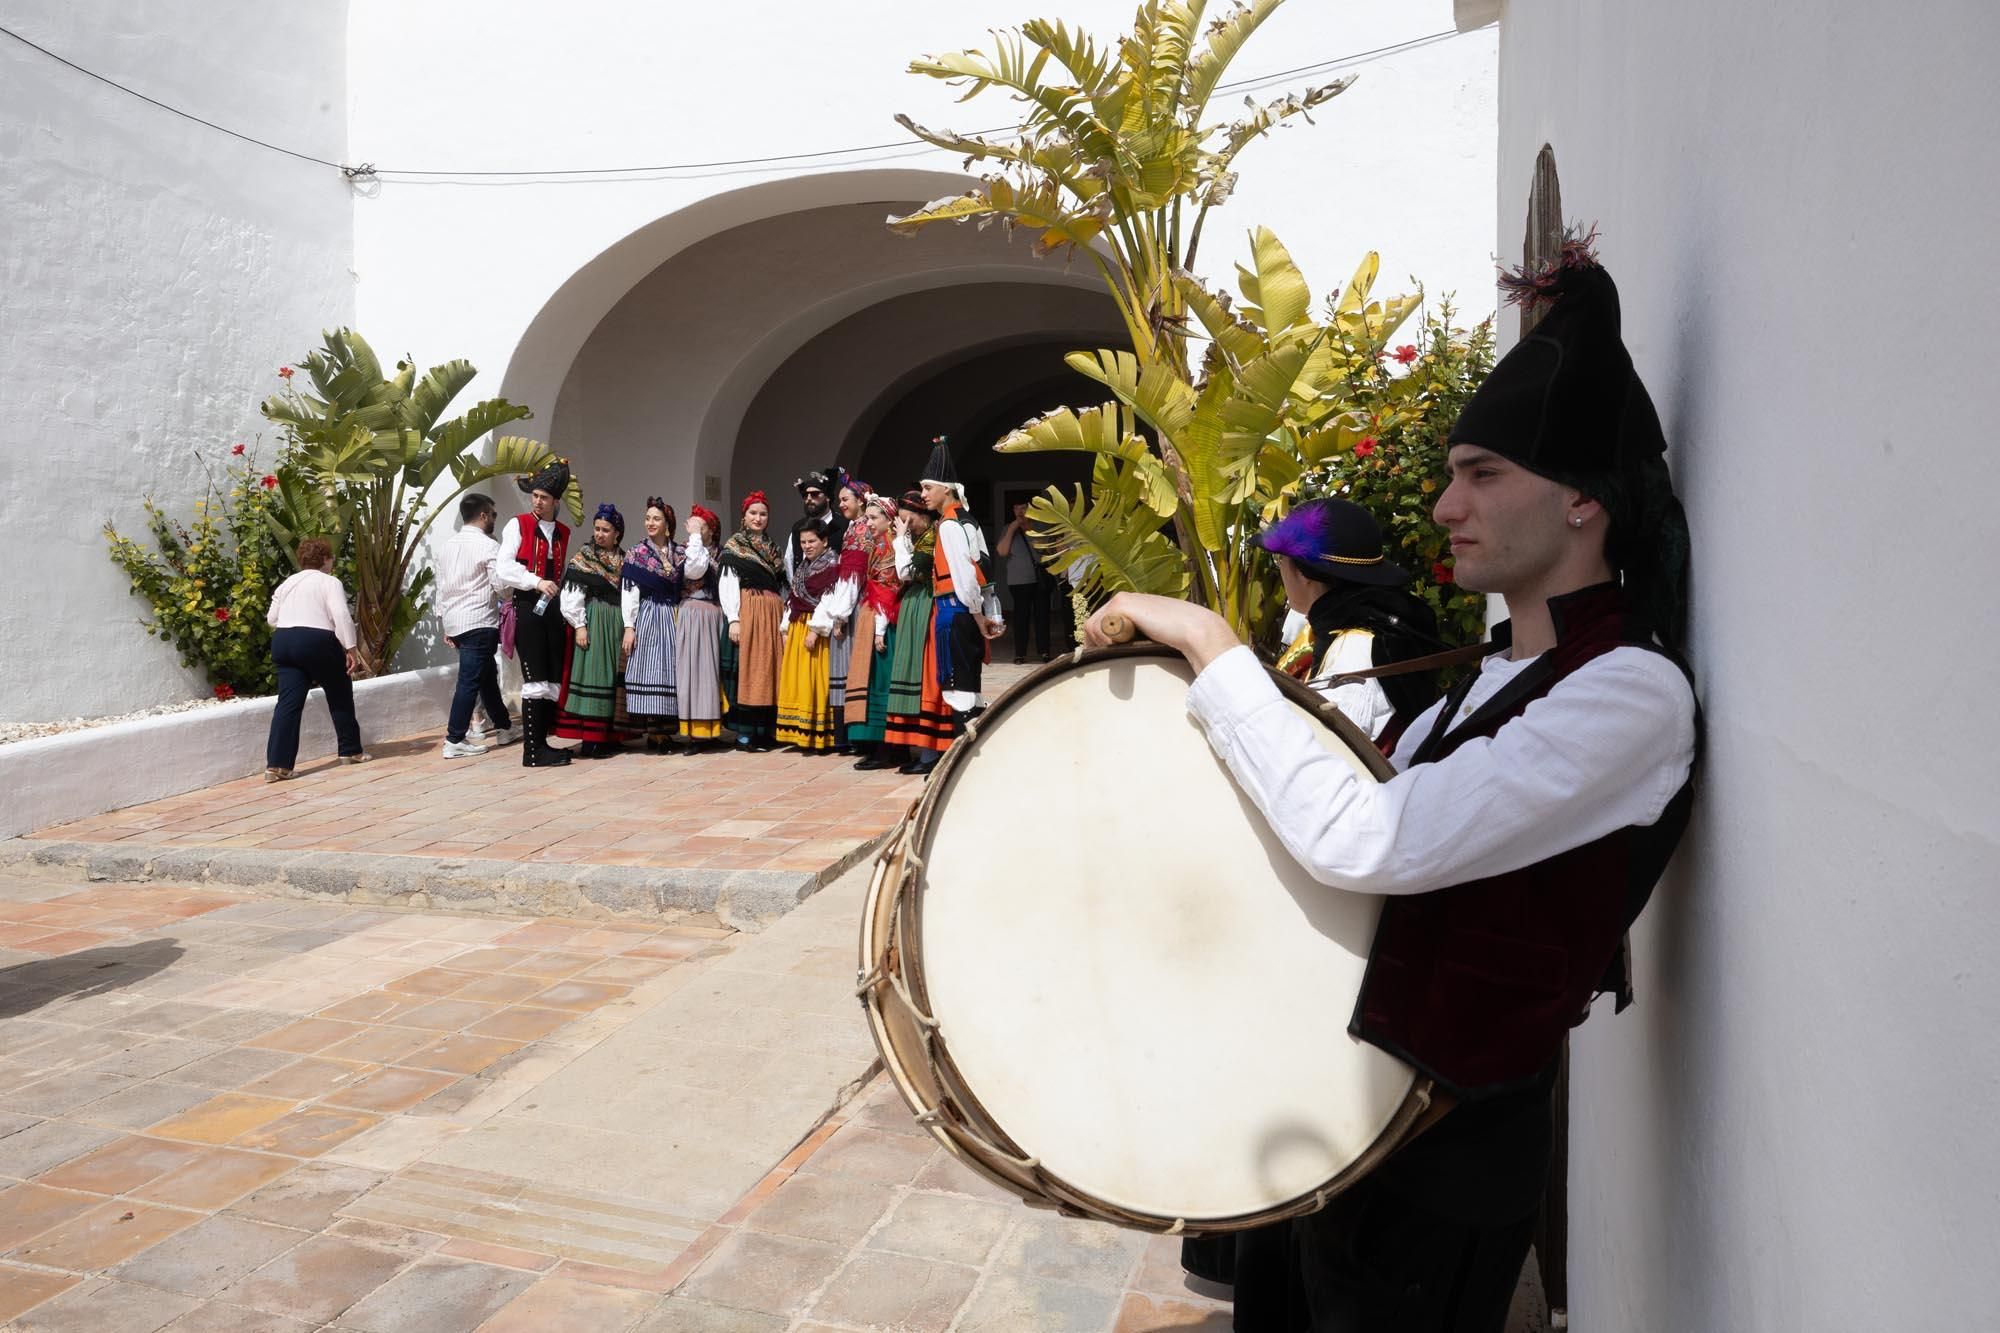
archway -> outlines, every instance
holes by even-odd
[[[911,413],[889,420],[923,386],[950,372],[963,409],[918,434],[951,433],[967,458],[1017,420],[1062,401],[1097,402],[1102,391],[1078,392],[1060,352],[1123,343],[1122,327],[1091,269],[1040,256],[1001,229],[943,228],[901,238],[885,229],[884,217],[964,186],[963,176],[925,172],[869,172],[805,178],[718,196],[632,234],[573,276],[538,315],[509,366],[502,392],[539,409],[548,441],[573,458],[590,500],[610,499],[629,510],[650,492],[727,511],[742,490],[769,489],[780,523],[797,513],[790,481],[804,469],[834,461],[862,464],[874,431],[918,429]]]

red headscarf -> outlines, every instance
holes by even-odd
[[[707,544],[713,545],[721,540],[719,519],[713,512],[699,504],[693,504],[690,510],[690,518],[701,518],[705,525]]]
[[[745,513],[752,504],[764,504],[768,507],[768,498],[764,490],[754,490],[746,495],[741,502],[738,513]]]

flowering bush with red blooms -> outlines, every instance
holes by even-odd
[[[291,380],[295,372],[292,366],[286,365],[279,368],[277,372],[281,379],[288,381]]]
[[[1344,403],[1356,417],[1356,440],[1299,480],[1296,500],[1338,494],[1366,506],[1383,525],[1388,556],[1413,574],[1412,587],[1437,613],[1441,635],[1453,645],[1478,641],[1485,629],[1484,596],[1457,586],[1446,535],[1430,516],[1438,494],[1449,481],[1447,436],[1466,400],[1483,380],[1493,361],[1493,329],[1489,319],[1468,332],[1451,326],[1453,311],[1447,300],[1426,323],[1418,343],[1397,348],[1391,358],[1407,369],[1393,373],[1376,357],[1357,357],[1347,378]]]
[[[293,572],[293,564],[270,519],[278,498],[277,477],[262,466],[247,445],[230,446],[218,472],[198,451],[195,458],[209,474],[210,486],[188,523],[171,517],[149,498],[144,503],[150,548],[106,525],[111,557],[129,578],[133,592],[150,603],[151,618],[143,624],[148,635],[167,640],[178,652],[183,666],[203,672],[217,699],[274,692],[275,675],[269,656],[271,630],[263,613],[277,584]],[[282,474],[291,465],[281,457],[275,470]]]

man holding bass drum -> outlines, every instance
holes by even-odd
[[[1548,311],[1470,400],[1451,433],[1451,479],[1434,510],[1450,537],[1460,585],[1505,597],[1513,620],[1496,628],[1488,657],[1401,733],[1391,756],[1399,776],[1373,784],[1319,743],[1312,721],[1286,702],[1254,655],[1213,612],[1179,600],[1120,593],[1085,627],[1088,642],[1104,645],[1111,616],[1184,655],[1197,674],[1187,708],[1289,853],[1321,884],[1386,898],[1349,1033],[1410,1063],[1455,1099],[1454,1107],[1317,1213],[1245,1234],[1234,1260],[1238,1333],[1500,1333],[1528,1249],[1551,1158],[1552,1086],[1566,1035],[1601,991],[1630,1000],[1621,944],[1684,832],[1692,802],[1699,718],[1691,674],[1681,657],[1689,535],[1667,473],[1660,421],[1621,341],[1616,286],[1582,241],[1572,241],[1557,266],[1506,278],[1515,298]]]

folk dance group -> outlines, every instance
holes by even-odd
[[[522,671],[523,765],[553,766],[616,755],[635,731],[650,750],[721,743],[726,728],[740,749],[859,754],[858,768],[926,774],[978,709],[988,641],[1004,631],[988,545],[970,514],[946,442],[937,438],[919,488],[894,499],[835,468],[809,473],[796,483],[806,513],[781,546],[772,538],[767,494],[753,490],[739,505],[739,527],[724,541],[716,514],[693,505],[683,540],[674,507],[656,495],[645,502],[643,539],[625,547],[626,519],[613,504],[599,505],[584,549],[571,551],[571,531],[555,517],[571,475],[561,459],[519,482],[531,509],[500,526],[492,499],[474,493],[461,502],[461,526],[438,562],[445,636],[460,649],[460,673],[443,752],[452,759],[485,752],[469,736],[475,705],[482,705],[505,741],[514,737],[498,683],[496,649],[517,655]],[[581,742],[574,751],[548,744],[552,736]]]

